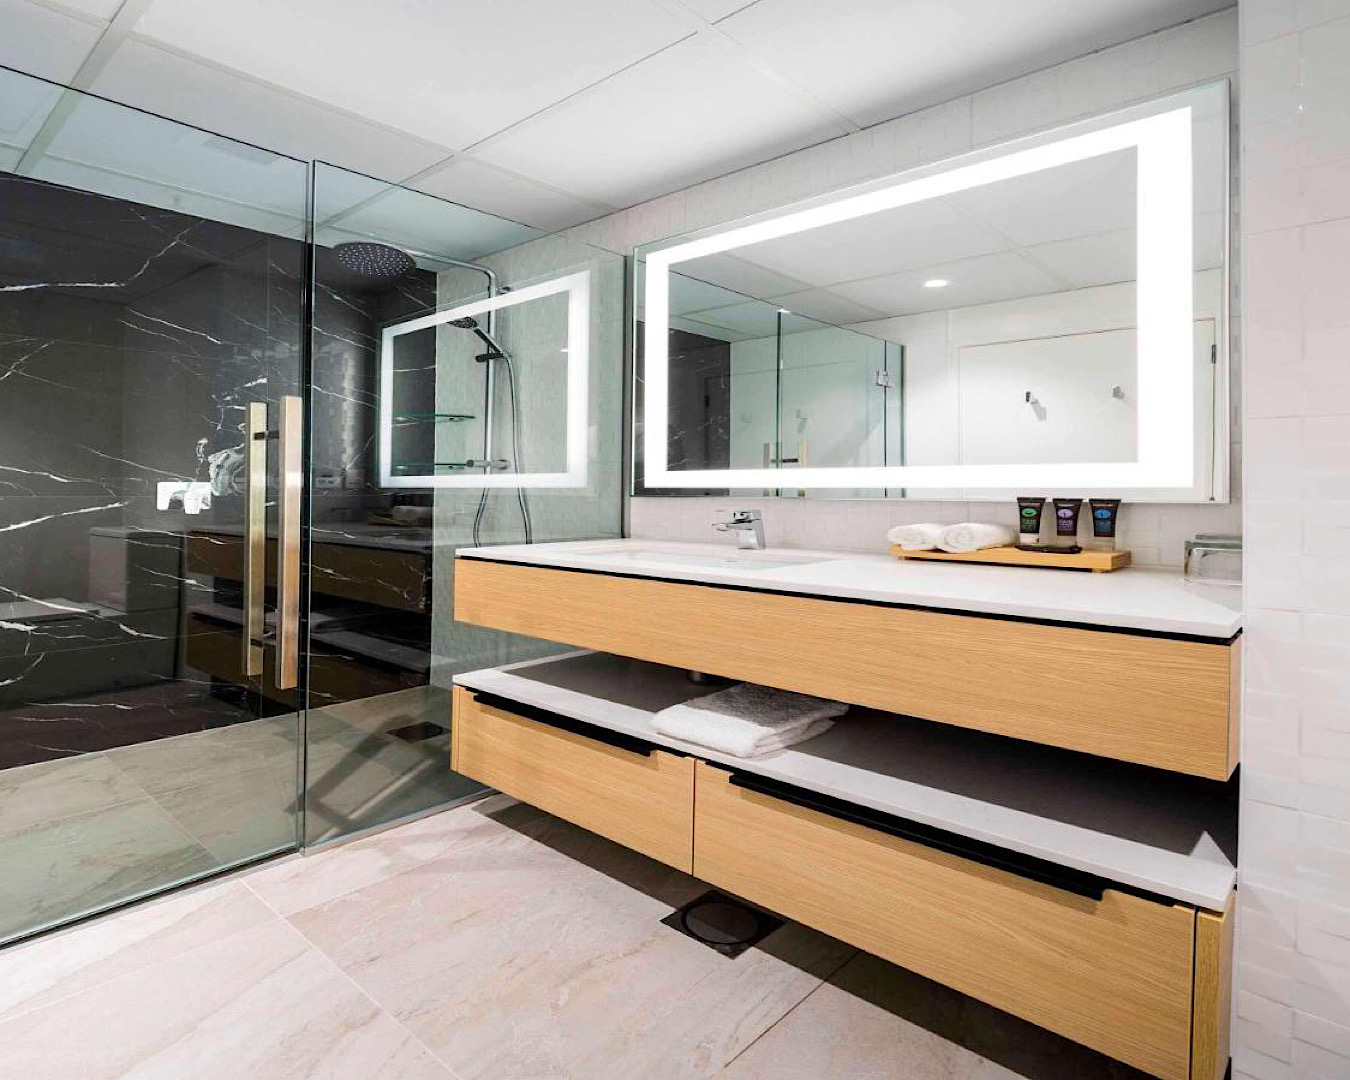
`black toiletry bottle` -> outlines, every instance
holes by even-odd
[[[1094,498],[1089,500],[1093,533],[1092,545],[1095,550],[1104,551],[1116,550],[1116,537],[1121,499],[1112,499]]]
[[[1056,534],[1062,545],[1067,538],[1068,544],[1073,544],[1077,539],[1080,510],[1083,500],[1078,498],[1054,498]]]

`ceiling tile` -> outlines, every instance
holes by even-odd
[[[737,254],[743,259],[813,285],[824,286],[989,253],[1007,247],[1000,236],[981,222],[959,212],[949,198],[929,200],[806,231],[739,249]],[[690,272],[697,274],[701,259],[690,262]]]
[[[412,174],[443,158],[447,151],[243,78],[131,39],[121,45],[95,81],[92,90],[116,100],[303,159],[319,159],[362,171],[398,178]]]
[[[0,0],[0,64],[42,77],[65,83],[70,81],[102,34],[101,28],[84,21],[23,0]]]
[[[1054,242],[1027,248],[1028,256],[1061,279],[1069,287],[1074,289],[1136,280],[1136,230],[1126,229]]]
[[[1109,153],[972,188],[952,197],[1021,247],[1123,229],[1134,229],[1137,218],[1137,153],[1132,149]]]
[[[548,231],[557,231],[610,213],[613,207],[579,198],[481,161],[467,158],[458,158],[426,177],[415,180],[410,186],[421,191],[509,218]]]
[[[627,206],[840,134],[794,95],[755,71],[732,50],[698,36],[685,41],[483,146],[475,155],[525,175],[545,176],[565,189],[620,206]]]
[[[60,0],[60,6],[78,10],[105,21],[110,21],[123,6],[124,0]]]
[[[792,314],[834,325],[846,325],[884,317],[889,313],[842,297],[824,289],[814,289],[773,298],[774,302],[790,310]]]
[[[945,101],[1137,36],[1231,6],[1231,0],[1116,0],[1088,3],[1078,0],[866,0],[762,0],[723,20],[718,26],[787,76],[864,126]]]
[[[838,286],[832,291],[890,316],[962,307],[1060,291],[1052,278],[1015,253],[1004,252]],[[951,285],[940,289],[925,289],[923,281],[930,278],[946,278]]]
[[[181,49],[458,150],[565,97],[688,35],[687,24],[655,5],[622,0],[589,0],[585,3],[558,3],[553,0],[493,0],[489,3],[446,3],[434,0],[288,0],[283,4],[268,0],[177,0],[153,4],[136,31]]]
[[[680,0],[683,6],[694,12],[698,16],[710,22],[715,22],[728,16],[753,4],[757,0]]]

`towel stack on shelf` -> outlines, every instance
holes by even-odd
[[[967,553],[1014,544],[1014,534],[1009,528],[994,524],[969,522],[950,525],[931,523],[896,526],[887,533],[887,540],[907,551],[924,551],[939,550],[955,553]]]
[[[834,719],[848,711],[846,704],[755,684],[741,683],[715,693],[661,710],[653,718],[653,727],[659,733],[738,757],[751,758],[781,750],[822,733],[833,725]]]

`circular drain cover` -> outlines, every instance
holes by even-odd
[[[759,934],[761,926],[759,916],[751,909],[731,901],[714,899],[692,905],[683,914],[684,929],[693,937],[708,944],[719,945],[736,945],[751,941]]]

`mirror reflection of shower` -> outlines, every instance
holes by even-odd
[[[497,382],[490,367],[487,376],[489,416],[484,425],[484,449],[482,458],[465,462],[465,466],[493,470],[525,471],[521,450],[520,417],[514,365],[511,356],[494,335],[495,312],[488,315],[488,327],[483,327],[476,318],[468,317],[449,321],[449,326],[472,332],[485,345],[485,351],[475,356],[477,362],[491,365],[499,360],[504,365],[511,420],[512,459],[506,460],[492,457],[491,416],[492,388]],[[383,291],[391,288],[417,268],[413,255],[392,245],[369,241],[349,241],[334,245],[332,251],[338,262],[351,277],[350,286],[363,291]],[[491,490],[485,487],[480,494],[473,525],[473,541],[476,546],[481,544],[482,525],[487,509]],[[515,488],[521,514],[525,543],[533,543],[533,528],[527,496],[523,488]],[[489,295],[498,292],[495,273],[488,268],[475,264],[441,259],[455,265],[480,271],[489,277]]]
[[[510,354],[505,350],[489,330],[485,330],[474,317],[466,317],[449,321],[448,325],[474,333],[487,346],[487,351],[476,356],[477,362],[490,364],[498,360],[504,362],[511,417],[512,457],[509,467],[518,473],[524,472],[520,439],[520,416],[513,361]],[[521,515],[526,544],[533,542],[533,532],[527,496],[523,487],[516,487],[515,491]],[[476,546],[481,543],[481,525],[488,505],[489,489],[485,487],[481,492],[473,525],[473,538]]]

